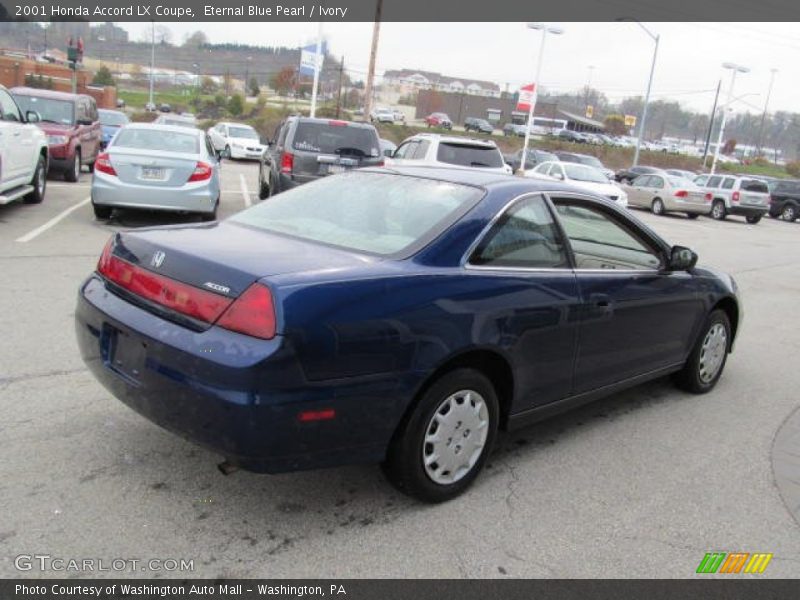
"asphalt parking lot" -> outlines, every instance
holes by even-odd
[[[112,230],[197,219],[127,212],[107,223],[95,222],[88,200],[90,175],[85,172],[77,185],[51,179],[43,205],[0,205],[0,262],[5,283],[0,289],[0,407],[0,499],[0,577],[63,576],[63,572],[17,571],[14,558],[21,554],[46,554],[67,559],[194,559],[194,572],[135,572],[150,577],[690,577],[707,551],[769,552],[775,555],[762,577],[797,577],[800,573],[800,529],[791,511],[799,512],[773,474],[773,439],[800,404],[796,366],[800,345],[797,304],[800,293],[800,223],[789,224],[766,218],[754,226],[735,216],[723,222],[635,213],[672,242],[695,248],[702,263],[733,273],[743,294],[745,314],[736,349],[716,390],[702,398],[677,391],[668,380],[654,382],[527,429],[502,436],[488,468],[466,495],[444,505],[425,506],[396,493],[373,466],[269,476],[239,472],[226,478],[215,467],[221,458],[159,429],[112,398],[83,367],[74,339],[73,318],[77,287],[93,267]],[[220,219],[257,201],[255,164],[225,162]]]

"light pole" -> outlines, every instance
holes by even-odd
[[[524,172],[527,158],[527,154],[535,107],[538,97],[545,45],[547,34],[559,35],[565,33],[562,29],[554,27],[549,27],[541,23],[528,23],[527,28],[541,31],[541,39],[532,93],[529,104],[527,123],[519,170]]]
[[[637,166],[639,160],[641,143],[644,136],[649,102],[656,63],[660,39],[660,35],[653,33],[639,21],[634,19],[622,19],[631,21],[637,24],[654,42],[654,48],[651,66],[646,93],[639,126],[639,132],[636,144],[633,162],[633,166]]]
[[[771,72],[770,80],[766,97],[763,111],[760,122],[757,149],[757,155],[761,156],[763,130],[768,109],[769,102],[773,86],[776,73],[777,73],[778,69],[772,67]]]
[[[588,65],[588,76],[586,88],[585,99],[585,110],[588,110],[589,103],[593,76],[593,72],[596,66],[593,65]]]
[[[322,67],[320,63],[320,57],[322,53],[323,22],[321,19],[318,24],[318,28],[317,37],[314,60],[314,72],[312,90],[312,95],[310,109],[310,117],[314,119],[316,112],[317,100],[320,75],[320,71]]]
[[[716,145],[710,173],[714,174],[718,160],[728,113],[731,109],[731,104],[733,100],[733,92],[737,73],[745,73],[749,72],[749,68],[729,62],[726,62],[721,65],[725,69],[731,70],[732,73],[731,80],[727,95],[727,102],[723,108],[717,144]]]
[[[149,105],[154,107],[154,73],[155,51],[155,30],[154,21],[152,21],[151,54],[150,74],[149,91]]]

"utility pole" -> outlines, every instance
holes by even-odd
[[[152,21],[151,54],[150,74],[149,91],[149,103],[152,107],[154,104],[154,73],[155,51],[155,36],[154,21]]]
[[[369,120],[372,107],[372,99],[374,80],[376,56],[377,52],[380,29],[380,25],[382,9],[382,4],[383,0],[377,0],[371,47],[367,78],[365,89],[364,114],[364,119]]]
[[[341,101],[343,82],[344,58],[343,55],[340,63],[339,74],[339,80],[337,100],[336,109],[336,116],[337,120],[340,117]]]
[[[765,103],[760,122],[757,147],[757,156],[761,156],[763,130],[768,109],[769,102],[774,82],[774,80],[777,69],[773,68],[771,71],[770,81],[766,98]]]
[[[722,80],[720,79],[717,86],[715,97],[711,113],[704,146],[703,159],[702,165],[705,169],[707,160],[714,120],[716,115],[716,111],[721,88]]]

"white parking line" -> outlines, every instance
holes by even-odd
[[[241,191],[246,207],[250,207],[252,203],[250,195],[247,186],[245,178],[243,174],[239,174],[240,181],[241,187]]]
[[[26,243],[32,240],[58,223],[65,218],[71,213],[90,203],[92,197],[87,197],[82,201],[74,205],[63,211],[42,225],[36,228],[24,235],[16,239],[16,242]]]

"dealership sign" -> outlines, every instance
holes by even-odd
[[[310,45],[302,48],[299,72],[300,75],[313,75],[315,71],[315,67],[321,70],[323,65],[324,58],[326,50],[324,42],[318,56],[316,50],[316,44]]]
[[[516,106],[516,110],[525,112],[530,111],[531,104],[535,102],[534,94],[535,84],[531,83],[520,88],[518,102]]]

